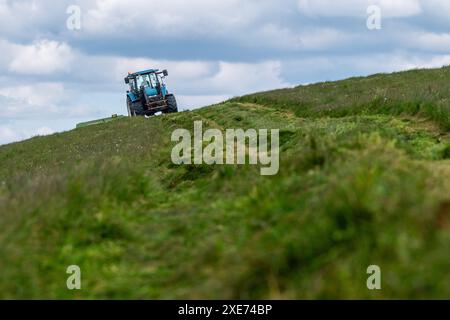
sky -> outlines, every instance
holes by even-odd
[[[168,69],[169,73],[167,80],[168,87],[176,96],[181,110],[194,109],[247,93],[376,73],[398,71],[415,68],[431,68],[450,64],[450,0],[177,0],[0,0],[0,145],[36,136],[73,129],[76,123],[126,113],[126,86],[123,81],[127,73],[150,68]]]

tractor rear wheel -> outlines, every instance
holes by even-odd
[[[135,103],[132,108],[134,115],[135,116],[141,116],[145,115],[143,106],[142,105],[140,101],[136,103]]]
[[[167,104],[167,113],[174,113],[178,112],[178,109],[176,99],[174,95],[168,95],[166,96]]]

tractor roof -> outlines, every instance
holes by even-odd
[[[152,73],[155,73],[159,71],[159,69],[149,69],[147,70],[141,71],[130,74],[128,75],[133,76],[140,75],[144,75]]]

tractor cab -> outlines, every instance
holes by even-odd
[[[148,116],[153,115],[158,112],[169,113],[178,111],[176,101],[174,96],[168,92],[164,79],[168,74],[167,70],[160,71],[156,69],[151,69],[134,73],[129,73],[127,77],[125,77],[125,83],[129,85],[129,89],[127,92],[127,107],[129,116],[147,115]]]

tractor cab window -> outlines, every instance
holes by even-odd
[[[158,85],[158,81],[157,77],[155,73],[152,73],[148,76],[150,77],[150,81],[152,88],[156,88]]]
[[[147,75],[143,75],[145,76],[138,76],[137,79],[137,84],[138,88],[143,87],[141,86],[148,87],[149,85],[149,80]]]

